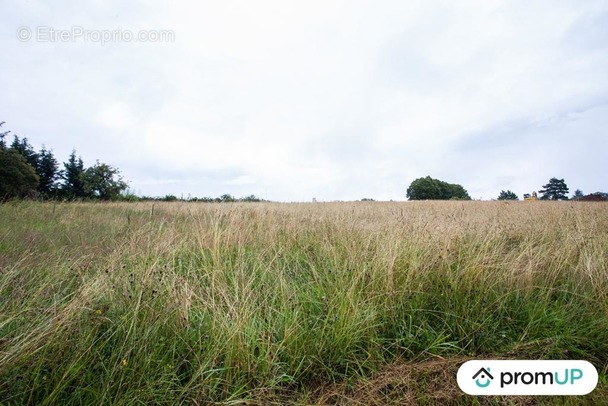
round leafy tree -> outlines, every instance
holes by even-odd
[[[27,163],[26,159],[14,150],[4,149],[0,149],[0,200],[17,197],[23,197],[34,194],[39,183],[39,179],[33,167]]]
[[[518,196],[513,192],[509,190],[505,191],[503,191],[505,190],[501,191],[498,197],[498,200],[518,200]]]
[[[460,184],[452,184],[426,176],[428,177],[418,178],[411,183],[406,192],[406,195],[409,200],[448,200],[452,199],[463,200],[469,200],[471,199],[467,191]]]

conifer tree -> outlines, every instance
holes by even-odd
[[[567,194],[569,190],[564,180],[564,179],[551,178],[548,184],[542,186],[544,189],[539,191],[542,195],[540,200],[568,200]]]
[[[27,138],[20,139],[16,134],[10,148],[16,151],[25,158],[26,162],[30,165],[35,169],[38,167],[38,155],[35,151],[33,147],[28,142]]]
[[[69,198],[82,198],[86,196],[83,175],[85,171],[84,165],[81,157],[76,158],[76,152],[74,149],[69,157],[68,162],[63,162],[64,168],[62,172],[62,177],[64,181],[62,188],[65,195]]]
[[[47,150],[44,145],[38,154],[38,157],[36,171],[40,181],[39,182],[38,190],[44,197],[49,197],[57,191],[57,181],[60,177],[60,171],[59,173],[58,163],[51,150]]]

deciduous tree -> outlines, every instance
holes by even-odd
[[[406,195],[409,200],[447,200],[451,199],[470,200],[470,197],[467,191],[459,184],[452,184],[426,176],[428,177],[418,178],[411,183],[406,192]]]
[[[505,190],[501,191],[498,197],[498,200],[518,200],[518,196],[513,192],[509,190],[505,191],[503,191]]]
[[[574,193],[572,199],[576,200],[581,198],[584,197],[584,193],[579,189],[577,189]]]
[[[4,200],[8,198],[23,197],[30,195],[34,195],[37,187],[39,183],[39,179],[34,169],[27,162],[23,156],[16,151],[11,149],[0,149],[0,200]]]
[[[85,190],[87,195],[94,198],[98,198],[102,200],[111,200],[118,199],[123,191],[127,189],[128,185],[120,175],[119,170],[109,165],[97,161],[94,166],[86,169],[83,174],[83,179]]]

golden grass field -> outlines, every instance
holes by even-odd
[[[263,203],[57,203],[15,202],[0,204],[0,404],[375,404],[537,404],[608,404],[608,204],[572,202],[443,202]],[[473,398],[461,393],[456,384],[456,370],[463,361],[477,358],[540,359],[584,359],[593,363],[601,374],[597,389],[586,397],[554,398]]]

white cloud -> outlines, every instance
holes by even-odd
[[[605,2],[524,1],[319,1],[229,1],[215,2],[133,2],[128,5],[109,2],[60,3],[40,16],[41,2],[10,2],[2,18],[2,48],[16,57],[14,63],[0,67],[0,83],[6,95],[0,103],[9,127],[26,133],[33,142],[45,143],[66,156],[73,145],[89,159],[98,158],[120,167],[135,189],[147,194],[264,194],[278,200],[381,198],[404,199],[404,189],[415,177],[429,175],[464,184],[475,197],[494,198],[501,189],[536,189],[552,176],[570,177],[592,189],[606,189],[597,173],[607,166],[565,165],[546,155],[594,155],[607,142],[601,133],[608,121],[597,113],[608,97],[608,47],[605,41],[608,7]],[[166,43],[19,43],[14,32],[22,24],[45,24],[63,28],[78,24],[93,29],[172,29],[176,42]]]

